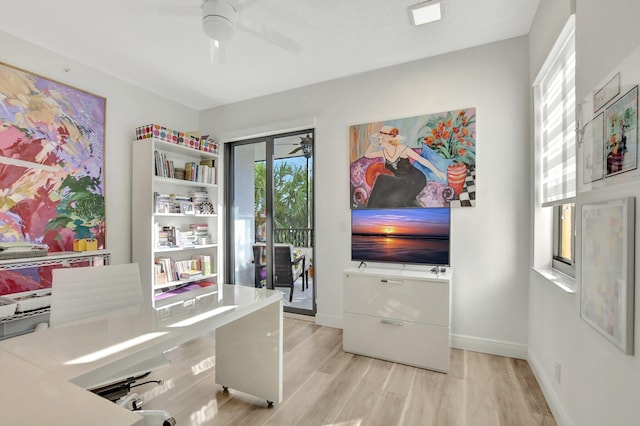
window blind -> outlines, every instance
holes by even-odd
[[[542,179],[542,206],[549,206],[572,202],[576,192],[576,173],[575,84],[575,43],[574,32],[571,31],[556,55],[539,85],[541,105]]]

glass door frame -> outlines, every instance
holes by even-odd
[[[273,262],[274,220],[273,216],[274,206],[274,185],[273,178],[275,155],[275,140],[288,137],[311,135],[314,142],[311,146],[311,155],[313,159],[310,169],[310,174],[313,178],[309,188],[312,194],[309,207],[311,215],[310,225],[311,229],[310,235],[314,267],[313,278],[312,311],[286,306],[284,308],[286,312],[315,315],[317,310],[316,304],[317,262],[315,246],[315,128],[304,129],[255,137],[229,142],[224,144],[225,175],[223,196],[226,221],[224,279],[225,283],[235,284],[235,255],[234,251],[235,243],[234,226],[231,222],[234,217],[233,213],[235,188],[234,147],[252,144],[265,143],[265,164],[266,168],[265,197],[265,206],[266,210],[265,227],[266,253],[267,258],[266,267],[266,288],[274,289],[274,266]]]

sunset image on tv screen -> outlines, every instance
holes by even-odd
[[[417,208],[415,209],[372,209],[352,210],[352,260],[379,262],[389,262],[440,265],[449,265],[450,208]]]

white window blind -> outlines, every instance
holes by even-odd
[[[558,48],[553,49],[555,55],[551,55],[546,65],[547,70],[538,84],[541,120],[542,164],[542,206],[557,205],[572,201],[576,192],[576,152],[575,103],[575,41],[572,25],[566,37],[560,37]]]

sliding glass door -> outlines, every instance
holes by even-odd
[[[224,281],[240,285],[274,288],[284,292],[285,311],[311,315],[315,315],[314,242],[313,187],[313,149],[314,131],[311,129],[234,142],[225,145],[225,158],[228,171],[225,192],[225,204],[229,220],[226,245],[227,276]]]

